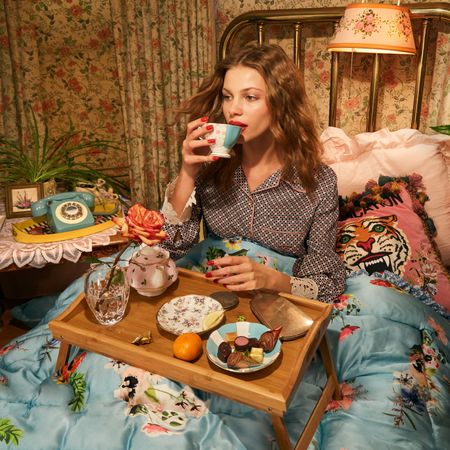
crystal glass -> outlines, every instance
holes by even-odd
[[[99,264],[92,267],[88,273],[85,280],[85,296],[89,307],[98,322],[103,325],[113,325],[119,322],[124,316],[128,301],[130,292],[130,288],[126,275],[126,268],[118,266],[112,267],[106,264]]]

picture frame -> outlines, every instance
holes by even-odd
[[[38,201],[44,196],[42,183],[25,183],[23,184],[15,184],[7,185],[5,189],[6,207],[6,218],[27,217],[32,217],[31,208],[32,202]]]

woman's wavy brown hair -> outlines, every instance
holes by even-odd
[[[322,148],[312,109],[307,98],[301,72],[280,46],[272,44],[258,44],[252,41],[235,53],[229,55],[222,61],[217,64],[211,76],[204,80],[197,93],[181,105],[178,112],[188,114],[191,121],[203,116],[209,116],[209,122],[225,122],[222,112],[222,90],[226,72],[233,67],[242,66],[255,69],[265,80],[267,87],[267,101],[272,117],[271,130],[278,147],[284,149],[284,161],[283,178],[292,180],[293,174],[291,168],[295,167],[305,190],[311,195],[315,187],[315,173],[321,163]],[[240,145],[234,147],[235,157],[230,160],[220,160],[206,166],[202,174],[204,180],[210,180],[222,190],[229,188],[236,168],[240,163],[242,149]]]

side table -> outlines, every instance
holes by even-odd
[[[4,228],[0,237],[0,247],[11,249],[11,246],[16,246],[7,266],[0,269],[0,295],[5,301],[31,298],[51,294],[62,290],[75,279],[84,273],[89,265],[79,260],[84,256],[90,255],[100,258],[114,254],[127,244],[128,240],[112,228],[109,234],[103,235],[101,239],[96,239],[88,236],[77,240],[73,244],[74,250],[68,249],[67,254],[61,249],[53,250],[52,258],[54,257],[56,262],[42,262],[42,252],[39,252],[39,244],[21,244],[13,242],[12,235],[6,235]],[[27,252],[31,254],[31,258],[28,263],[21,265],[13,261],[20,260],[24,254],[23,259],[30,258]],[[37,266],[31,252],[39,253],[39,261]],[[90,239],[89,245],[83,244]]]

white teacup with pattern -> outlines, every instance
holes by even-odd
[[[242,129],[238,126],[220,123],[209,123],[205,125],[213,126],[213,130],[209,133],[205,135],[205,139],[215,139],[215,143],[208,144],[212,150],[210,155],[215,156],[223,158],[229,158],[232,156],[230,154],[231,150],[238,140]]]

